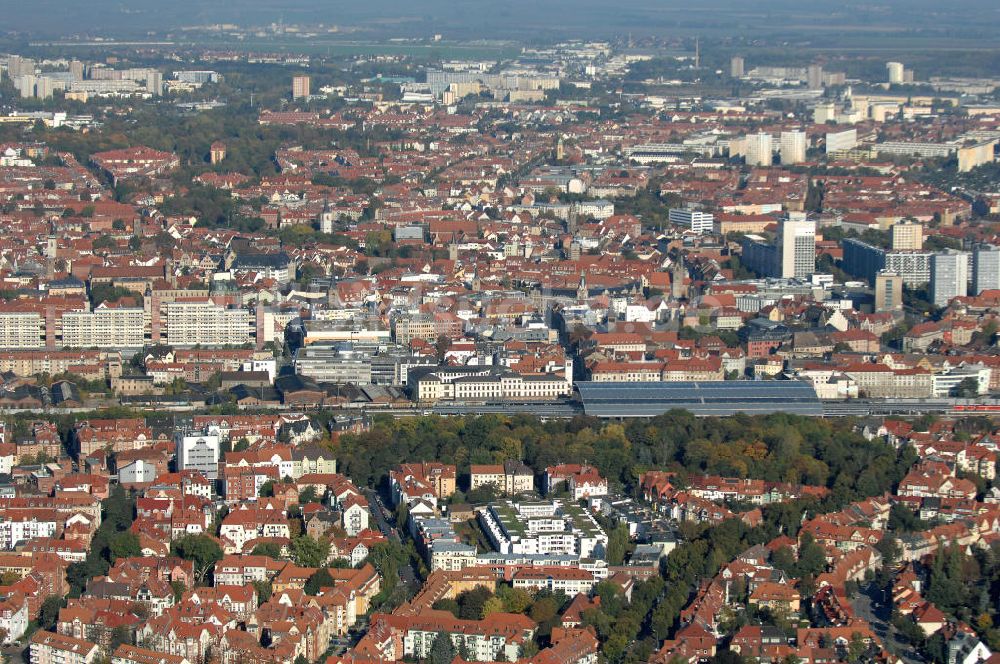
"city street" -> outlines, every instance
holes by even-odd
[[[902,658],[905,664],[924,664],[926,660],[913,649],[912,645],[906,642],[889,622],[890,615],[890,608],[881,601],[881,591],[873,584],[868,584],[860,589],[858,593],[851,601],[852,606],[859,617],[869,622],[875,632],[885,645],[887,649]]]
[[[390,519],[394,520],[395,516],[389,511],[376,491],[369,489],[364,489],[365,496],[368,501],[371,513],[377,522],[379,530],[391,541],[397,544],[403,544],[397,527],[390,524]],[[408,564],[400,568],[399,573],[400,581],[409,588],[410,594],[414,594],[420,587],[419,579],[412,565]]]

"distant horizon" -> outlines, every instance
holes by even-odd
[[[226,23],[257,27],[278,23],[289,25],[335,25],[361,29],[370,36],[428,36],[439,32],[447,39],[531,39],[545,36],[562,37],[606,38],[631,32],[638,37],[657,36],[666,38],[696,34],[738,37],[773,35],[797,36],[808,40],[812,35],[832,32],[886,34],[906,32],[916,36],[950,37],[958,41],[991,37],[1000,23],[1000,6],[987,0],[965,0],[945,6],[929,0],[885,0],[877,5],[853,0],[810,7],[791,0],[765,0],[749,5],[731,0],[719,0],[694,6],[674,0],[625,0],[612,5],[594,0],[513,0],[503,3],[489,3],[479,0],[424,0],[417,2],[378,0],[364,4],[310,0],[282,0],[266,3],[259,0],[180,0],[167,4],[146,0],[113,1],[103,0],[71,5],[63,0],[40,0],[9,7],[4,18],[4,32],[48,38],[88,34],[94,36],[161,34],[184,27]],[[955,12],[956,3],[966,11]]]

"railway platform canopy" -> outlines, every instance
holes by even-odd
[[[801,415],[823,416],[823,407],[812,385],[806,382],[791,380],[787,381],[711,381],[687,382],[576,382],[585,415],[607,418],[655,417],[674,409],[688,410],[698,416],[725,416],[743,412],[750,415],[783,412]]]

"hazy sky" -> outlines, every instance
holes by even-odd
[[[960,0],[944,3],[937,0],[878,0],[810,3],[797,0],[371,0],[364,2],[332,0],[92,0],[74,3],[69,0],[0,0],[0,30],[21,30],[50,36],[78,32],[97,34],[167,30],[183,26],[219,22],[262,25],[272,22],[359,25],[401,35],[443,32],[450,38],[512,38],[544,32],[568,34],[586,32],[595,35],[633,31],[639,33],[703,32],[808,34],[812,28],[910,30],[954,33],[959,38],[965,29],[969,34],[995,32],[1000,20],[1000,3],[995,0]]]

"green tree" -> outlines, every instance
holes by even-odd
[[[505,608],[505,604],[503,600],[496,596],[493,596],[486,601],[483,605],[481,618],[485,618],[491,614],[504,612]]]
[[[206,535],[189,534],[173,542],[171,546],[172,553],[180,558],[194,562],[196,579],[201,583],[205,583],[215,563],[222,559],[223,552],[217,541]]]
[[[138,537],[133,533],[129,531],[124,531],[115,534],[109,541],[110,561],[112,563],[119,558],[140,556],[142,552]]]
[[[271,542],[265,542],[256,545],[252,551],[252,555],[262,555],[277,560],[281,558],[281,547],[279,544]]]
[[[273,588],[271,582],[266,580],[257,580],[253,582],[257,597],[258,604],[264,604],[270,599],[273,593]]]
[[[408,523],[409,513],[408,507],[405,501],[400,501],[400,502],[396,509],[394,514],[396,526],[399,528],[405,528],[407,523]]]
[[[553,597],[550,596],[546,597],[542,597],[534,602],[530,610],[529,615],[532,619],[538,623],[542,623],[554,620],[558,614],[559,606]]]
[[[48,631],[54,631],[60,609],[64,608],[66,604],[65,598],[55,595],[50,595],[45,598],[40,608],[38,622],[39,628]]]
[[[945,547],[940,541],[938,550],[934,555],[928,580],[926,598],[947,613],[954,614],[967,605],[969,590],[966,575],[963,566],[963,556],[959,547],[954,545]]]
[[[438,632],[435,636],[435,638],[429,653],[428,662],[431,664],[450,664],[454,660],[457,653],[451,640],[450,636],[442,632]]]
[[[611,530],[607,547],[607,561],[609,565],[623,565],[629,542],[628,526],[624,523],[619,523]]]
[[[366,561],[374,567],[382,579],[383,588],[382,592],[387,596],[392,595],[399,581],[399,570],[402,565],[407,564],[406,555],[399,545],[389,542],[380,542],[371,547]]]
[[[116,241],[109,235],[103,235],[92,241],[92,247],[94,251],[105,251],[113,249],[118,246]]]
[[[307,535],[302,535],[292,540],[290,548],[292,560],[298,565],[305,567],[320,567],[325,564],[330,552],[329,543],[321,540],[317,540]]]
[[[112,558],[110,543],[114,535],[128,530],[133,521],[135,513],[135,502],[121,485],[115,485],[106,499],[102,503],[103,520],[100,526],[93,536],[87,556],[84,561],[71,564],[67,569],[67,580],[71,587],[69,597],[78,597],[82,593],[90,579],[107,574]]]
[[[771,562],[774,567],[783,571],[793,576],[797,575],[797,562],[791,548],[787,546],[782,546],[775,550],[771,556]]]
[[[800,541],[798,563],[799,576],[810,576],[814,577],[824,571],[826,567],[826,556],[823,548],[814,539],[810,533],[803,533]]]
[[[502,583],[497,589],[496,594],[504,603],[504,611],[510,613],[525,613],[530,607],[533,601],[531,595],[523,589],[516,588]]]
[[[315,486],[309,485],[299,495],[299,503],[305,505],[305,504],[314,502],[318,503],[322,501],[322,496],[317,496],[317,492]]]
[[[447,611],[457,618],[459,617],[460,607],[458,603],[455,599],[448,598],[437,600],[431,606],[435,610]]]
[[[498,497],[497,487],[492,483],[488,483],[471,490],[466,495],[466,500],[472,504],[478,505],[490,503],[496,501]]]
[[[335,583],[327,568],[322,567],[311,575],[304,586],[304,592],[308,595],[314,596],[319,594],[322,588],[327,587],[332,587]]]
[[[131,635],[128,627],[124,625],[119,625],[112,629],[109,641],[109,651],[113,651],[123,644],[131,644]]]
[[[850,664],[854,664],[860,661],[867,651],[867,646],[859,633],[853,633],[849,642],[847,660]]]
[[[478,620],[483,617],[484,609],[487,601],[492,598],[493,594],[489,589],[481,586],[462,592],[457,599],[460,609],[459,617],[463,619],[472,620]]]

